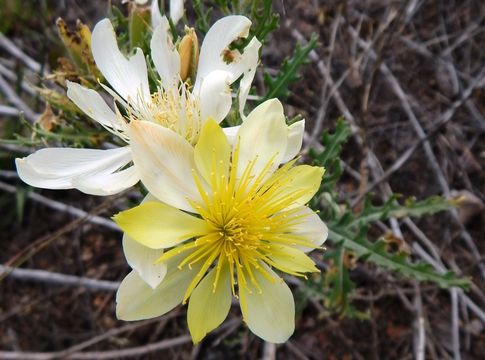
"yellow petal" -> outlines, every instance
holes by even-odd
[[[263,186],[267,187],[273,183],[273,187],[271,190],[271,203],[275,204],[281,202],[282,206],[286,203],[286,207],[292,207],[306,204],[314,195],[318,190],[320,186],[324,172],[324,168],[306,165],[299,165],[287,170],[281,168],[272,175]]]
[[[199,218],[195,217],[162,203],[156,202],[148,202],[131,209],[121,212],[113,217],[114,221],[132,238],[143,245],[155,249],[166,248],[174,246],[187,239],[208,233],[207,223]]]
[[[226,182],[228,173],[231,153],[231,148],[225,135],[221,128],[213,119],[209,119],[202,128],[198,142],[195,147],[194,152],[194,157],[197,168],[204,178],[209,184],[212,184],[212,174],[216,175],[220,181],[221,174],[225,176]]]
[[[294,273],[294,274],[310,272],[316,272],[320,271],[317,269],[313,260],[300,250],[292,247],[281,245],[275,245],[268,251],[270,259],[274,261],[274,266],[280,270],[289,273]]]
[[[219,326],[227,316],[231,306],[231,293],[230,272],[226,265],[220,272],[220,276],[214,292],[214,285],[216,278],[217,268],[213,268],[198,285],[192,293],[189,302],[187,317],[189,329],[194,343],[198,343],[205,337],[207,333]]]

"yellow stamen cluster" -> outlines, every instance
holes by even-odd
[[[308,248],[316,247],[302,236],[295,234],[292,228],[303,221],[307,215],[301,211],[301,207],[290,208],[292,204],[302,195],[302,190],[297,190],[288,196],[288,189],[293,179],[288,173],[295,161],[286,164],[271,175],[273,159],[269,161],[257,176],[251,175],[257,160],[250,162],[238,178],[237,169],[239,153],[239,146],[235,147],[229,171],[222,162],[216,160],[217,156],[213,153],[210,179],[204,179],[209,183],[210,191],[204,189],[204,182],[194,170],[194,177],[203,202],[191,201],[192,206],[207,223],[210,230],[208,234],[194,239],[165,253],[160,260],[164,261],[173,256],[189,250],[191,251],[179,265],[179,269],[186,265],[190,267],[196,263],[202,262],[202,266],[185,293],[184,302],[188,299],[192,291],[211,266],[215,263],[216,273],[212,291],[217,289],[221,271],[230,271],[232,293],[236,296],[235,285],[246,288],[250,291],[249,284],[263,292],[254,275],[257,270],[270,281],[275,281],[262,264],[267,264],[284,272],[299,276],[305,276],[302,272],[295,271],[274,260],[275,256],[281,255],[284,246],[291,247],[300,246]]]
[[[180,90],[175,87],[165,89],[160,87],[152,96],[151,102],[145,103],[141,102],[141,108],[137,111],[130,114],[129,120],[148,120],[159,124],[176,132],[182,136],[192,144],[196,143],[201,129],[200,108],[198,98],[192,95],[184,83],[180,83]]]

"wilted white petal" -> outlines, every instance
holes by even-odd
[[[173,43],[172,36],[167,18],[163,15],[160,20],[160,24],[155,29],[150,43],[152,59],[161,79],[161,85],[165,88],[169,88],[175,86],[179,80],[180,70],[180,57],[178,52]]]
[[[93,56],[97,66],[111,86],[125,99],[135,103],[142,100],[146,101],[150,101],[150,95],[146,63],[144,55],[141,49],[137,48],[135,54],[128,59],[119,51],[115,32],[109,19],[104,19],[97,23],[93,31],[91,45]]]

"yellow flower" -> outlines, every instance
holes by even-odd
[[[193,148],[179,134],[148,122],[132,122],[130,133],[135,163],[141,170],[141,178],[151,193],[161,201],[151,200],[115,216],[115,220],[128,236],[142,246],[158,251],[158,262],[166,265],[166,273],[162,281],[154,288],[147,285],[135,270],[123,280],[117,295],[117,314],[120,319],[137,320],[161,315],[180,303],[188,302],[188,326],[194,342],[198,342],[226,318],[230,308],[232,296],[239,298],[242,314],[251,331],[265,340],[278,343],[286,341],[294,330],[294,302],[290,289],[273,269],[298,276],[319,270],[305,252],[320,247],[327,237],[327,228],[317,215],[305,205],[319,188],[324,168],[295,164],[295,160],[279,167],[289,147],[288,129],[285,122],[282,106],[276,99],[264,103],[254,110],[238,130],[234,147],[230,144],[223,131],[215,121],[209,120],[203,125],[198,143]],[[168,249],[163,255],[161,249]]]

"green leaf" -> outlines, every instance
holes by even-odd
[[[361,312],[354,308],[350,302],[350,296],[355,289],[355,285],[350,278],[348,268],[345,263],[344,259],[350,255],[340,244],[334,250],[328,250],[324,255],[325,260],[331,260],[331,265],[325,273],[324,282],[324,291],[326,296],[325,301],[325,306],[330,309],[338,311],[343,316],[356,317],[361,319],[369,317],[366,313]]]
[[[358,214],[353,216],[350,222],[347,223],[348,227],[363,226],[379,220],[386,220],[390,218],[399,218],[411,216],[412,217],[420,217],[424,215],[430,215],[442,211],[452,209],[455,205],[454,200],[448,200],[439,196],[433,196],[421,201],[416,201],[412,198],[406,200],[404,205],[400,205],[397,201],[396,196],[392,196],[383,206],[373,206],[369,197],[366,198],[362,211]]]
[[[467,288],[471,282],[467,279],[457,278],[453,272],[439,273],[434,270],[430,265],[422,262],[416,263],[409,263],[406,254],[402,253],[393,254],[386,251],[386,245],[384,241],[380,240],[373,243],[367,240],[366,232],[366,228],[362,228],[359,234],[355,236],[349,230],[334,223],[329,223],[329,240],[337,244],[342,243],[343,247],[354,252],[360,258],[366,261],[371,262],[381,267],[398,272],[405,276],[411,277],[421,281],[430,281],[435,283],[444,288],[456,287]]]
[[[342,171],[339,157],[342,150],[342,146],[348,139],[351,134],[350,127],[341,119],[339,119],[336,124],[335,131],[332,133],[325,131],[322,136],[322,144],[324,148],[320,153],[313,149],[310,149],[309,154],[313,161],[314,165],[324,167],[326,171],[318,194],[325,192],[333,193],[335,185],[342,173]],[[317,195],[314,199],[318,199]]]
[[[268,87],[268,91],[264,97],[260,101],[260,103],[268,99],[275,98],[286,99],[289,95],[288,85],[299,79],[299,71],[300,67],[308,62],[308,55],[317,45],[317,37],[314,33],[308,43],[303,47],[297,44],[293,56],[285,59],[277,75],[273,77],[266,73],[264,75],[264,80]]]

